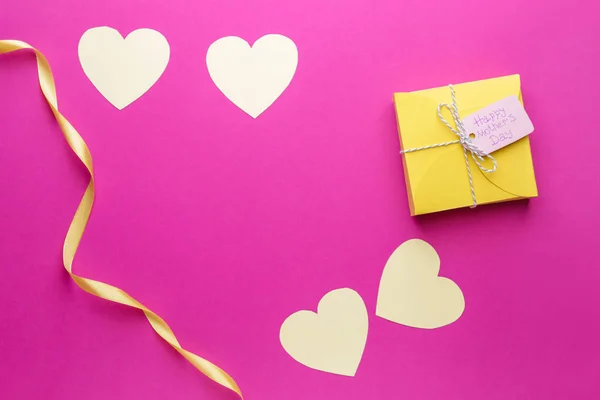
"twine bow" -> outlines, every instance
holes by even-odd
[[[452,104],[440,103],[437,108],[437,114],[439,118],[459,139],[452,141],[403,150],[399,153],[404,154],[429,149],[439,147],[443,147],[455,144],[462,145],[473,203],[472,209],[477,206],[477,201],[473,181],[472,174],[468,158],[468,153],[470,153],[476,165],[482,172],[491,173],[497,170],[497,161],[490,155],[485,153],[473,142],[465,128],[459,114],[456,98],[455,91],[452,85],[449,85],[452,99]],[[442,108],[448,109],[454,121],[455,128],[442,116]],[[485,158],[489,158],[494,163],[491,169],[485,167],[481,164]]]

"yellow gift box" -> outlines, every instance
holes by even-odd
[[[538,195],[530,147],[529,137],[527,136],[491,154],[498,164],[496,170],[489,173],[482,171],[475,162],[472,155],[467,156],[472,178],[472,187],[469,179],[463,146],[459,144],[430,148],[402,154],[409,203],[411,216],[464,207],[473,207],[474,199],[471,191],[473,187],[478,205],[535,197]],[[438,117],[438,104],[452,104],[451,89],[447,86],[425,90],[394,94],[394,99],[399,129],[401,150],[415,149],[455,140],[457,136]],[[456,96],[456,103],[461,118],[514,94],[523,104],[519,75],[509,76],[453,85]],[[442,112],[449,124],[454,125],[449,113]],[[490,161],[485,159],[483,163],[487,167]]]

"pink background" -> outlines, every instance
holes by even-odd
[[[397,0],[297,1],[30,0],[5,2],[0,17],[0,38],[25,40],[45,53],[53,66],[61,109],[88,142],[94,156],[98,183],[97,203],[75,264],[76,273],[120,286],[167,319],[185,347],[212,360],[234,376],[248,400],[415,399],[595,399],[600,397],[600,274],[596,226],[600,223],[598,178],[600,139],[594,119],[598,112],[600,28],[596,1],[401,1]],[[61,267],[62,240],[88,178],[66,145],[39,91],[33,54],[21,53],[0,57],[0,397],[7,399],[235,399],[235,395],[207,380],[153,333],[141,313],[91,297],[76,287]],[[391,93],[511,74],[521,73],[526,107],[535,125],[532,146],[541,197],[536,199],[413,218],[409,217]],[[441,273],[459,283],[468,303],[459,322],[436,331],[416,330],[374,317],[379,278],[388,255],[404,241],[417,236],[434,244],[442,259]],[[371,317],[368,342],[356,378],[316,372],[295,362],[280,348],[278,327],[289,314],[303,308],[314,309],[322,294],[339,287],[352,287],[363,296]],[[270,32],[292,37],[299,49],[299,64],[294,80],[273,106],[255,121],[229,102],[212,84],[205,65],[206,49],[217,38],[235,34],[251,42]],[[161,31],[171,43],[171,62],[159,82],[137,102],[119,112],[86,79],[77,59],[77,42],[86,29],[107,24],[125,34],[143,26]]]

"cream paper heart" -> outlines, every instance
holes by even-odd
[[[440,265],[440,259],[434,248],[423,240],[413,239],[404,243],[394,251],[387,262],[381,278],[377,302],[376,315],[396,323],[417,328],[433,329],[449,324],[457,320],[463,313],[465,306],[465,301],[462,291],[452,280],[438,276]]]
[[[233,103],[255,119],[269,107],[280,96],[290,83],[295,73],[298,61],[298,52],[296,46],[292,40],[284,36],[276,34],[270,34],[262,37],[256,41],[252,47],[244,40],[236,36],[223,37],[212,43],[207,52],[206,59],[207,67],[211,78],[220,91]]]
[[[360,363],[366,342],[368,330],[368,315],[364,302],[358,293],[348,288],[340,288],[327,293],[319,302],[316,313],[306,310],[298,311],[287,318],[282,325],[280,331],[280,340],[283,347],[290,356],[303,365],[321,371],[348,376],[354,376]]]
[[[121,110],[136,100],[151,88],[161,76],[168,64],[170,55],[170,47],[165,37],[160,33],[151,29],[139,29],[132,32],[124,39],[115,29],[108,27],[96,27],[85,32],[79,42],[78,51],[80,62],[85,73],[92,83],[105,98],[118,109]]]

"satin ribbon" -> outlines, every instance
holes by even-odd
[[[34,50],[36,57],[39,81],[42,92],[69,146],[85,166],[90,174],[90,180],[82,199],[70,224],[63,246],[63,263],[66,270],[75,283],[83,290],[97,297],[142,310],[155,332],[202,373],[214,381],[238,394],[242,398],[241,392],[237,384],[227,373],[211,362],[183,348],[166,322],[158,315],[146,307],[122,290],[111,285],[76,275],[72,271],[72,264],[81,239],[85,230],[92,208],[95,194],[94,183],[94,172],[91,154],[83,139],[69,122],[58,110],[57,99],[54,80],[49,63],[43,54],[25,42],[13,40],[0,40],[0,54],[9,53],[17,50],[26,49]]]

